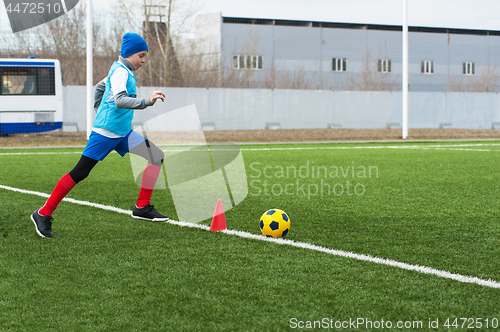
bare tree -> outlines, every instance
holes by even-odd
[[[171,29],[171,23],[173,0],[168,0],[167,5],[153,5],[150,1],[144,0],[144,14],[143,31],[151,52],[149,54],[145,70],[148,75],[144,75],[144,83],[149,85],[172,86],[177,86],[182,85],[182,77],[176,55],[172,40]],[[160,21],[151,20],[152,16],[157,16]],[[162,22],[163,16],[166,16],[166,22]]]
[[[38,58],[54,58],[60,60],[63,85],[82,85],[86,83],[86,17],[86,5],[82,3],[67,14],[38,27],[25,31],[17,33],[12,36],[7,45],[18,45],[14,48],[10,47],[0,52],[0,56],[9,57],[17,57],[34,56]],[[94,68],[94,84],[107,75],[110,65],[116,58],[120,45],[117,36],[122,30],[116,22],[107,22],[108,28],[106,28],[104,23],[98,19],[94,19],[93,30]]]
[[[397,76],[393,77],[388,73],[379,72],[377,62],[372,61],[370,53],[367,51],[364,56],[362,71],[358,74],[350,74],[343,88],[345,90],[370,91],[394,91],[396,88],[396,84],[399,78]]]
[[[94,65],[94,84],[106,76],[113,61],[117,60],[120,50],[122,37],[125,32],[136,32],[144,36],[151,50],[145,66],[136,73],[139,85],[159,86],[244,88],[319,89],[331,89],[319,71],[306,71],[304,66],[299,63],[292,68],[278,65],[272,59],[270,69],[263,70],[247,65],[241,69],[233,69],[230,64],[227,68],[224,63],[231,63],[233,59],[221,59],[224,46],[218,43],[213,50],[209,48],[202,50],[198,47],[201,40],[192,38],[195,15],[200,8],[195,0],[166,0],[162,2],[155,0],[120,0],[114,10],[117,15],[101,17],[98,15],[94,17],[93,33]],[[0,56],[7,57],[33,56],[45,58],[56,58],[60,60],[64,85],[84,85],[86,81],[85,59],[86,55],[86,3],[81,3],[66,15],[39,27],[8,36],[0,35],[0,42],[3,47],[0,51]],[[248,40],[238,49],[233,50],[234,54],[256,55],[258,48],[258,30],[251,26]],[[163,12],[153,13],[147,10],[148,6],[156,6],[163,8]],[[209,31],[204,37],[210,41]]]
[[[221,68],[221,82],[220,86],[230,88],[255,88],[278,89],[325,89],[330,87],[327,83],[321,76],[319,69],[314,71],[306,71],[305,66],[300,63],[295,64],[292,68],[288,68],[283,64],[277,65],[275,59],[271,59],[270,68],[265,71],[255,68],[256,64],[250,63],[250,56],[258,54],[258,42],[259,44],[258,34],[259,30],[252,26],[249,30],[249,37],[240,49],[233,49],[232,53],[245,56],[244,64],[244,68],[233,69],[232,66]],[[222,63],[232,63],[232,61],[223,60]],[[221,51],[224,49],[222,45]],[[228,54],[228,52],[223,53]]]
[[[303,65],[299,63],[295,65],[292,70],[284,66],[276,66],[273,58],[270,68],[266,74],[263,86],[264,88],[275,89],[309,89],[332,90],[332,85],[328,83],[324,77],[320,74],[320,69],[315,70],[308,73]]]
[[[140,2],[129,0],[120,0],[116,9],[125,20],[130,30],[143,35],[150,49],[145,66],[136,74],[140,85],[165,86],[184,86],[184,77],[174,46],[174,42],[184,34],[191,32],[193,19],[199,8],[196,0],[168,0],[164,1],[152,0],[144,0]],[[144,13],[138,16],[137,13]]]
[[[232,50],[232,54],[239,54],[244,57],[240,59],[240,61],[244,68],[233,69],[233,59],[224,59],[223,63],[231,63],[230,67],[226,67],[221,68],[220,87],[241,88],[256,88],[261,86],[256,77],[258,73],[256,69],[252,67],[251,56],[257,54],[258,42],[258,34],[259,30],[253,26],[249,28],[249,38],[244,42],[242,47],[237,49],[236,48]],[[221,53],[224,47],[225,46],[221,46]],[[238,43],[235,39],[235,45]]]
[[[470,75],[456,74],[448,76],[448,82],[450,91],[459,92],[498,92],[500,87],[499,83],[500,77],[500,73],[498,69],[496,63],[495,65],[481,68],[477,75]]]

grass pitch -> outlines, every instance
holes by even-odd
[[[138,221],[122,214],[63,201],[54,214],[54,239],[41,239],[28,216],[47,200],[42,197],[0,189],[0,199],[3,203],[0,214],[0,325],[2,330],[83,331],[268,331],[335,329],[335,324],[356,321],[358,330],[403,330],[432,329],[438,320],[438,330],[464,330],[472,323],[459,318],[474,319],[473,330],[494,330],[500,328],[500,289],[471,284],[383,265],[294,247],[168,224]],[[281,208],[291,217],[291,229],[286,239],[428,267],[461,275],[500,282],[500,208],[499,169],[500,145],[495,142],[473,143],[407,143],[268,145],[242,146],[250,192],[243,202],[226,213],[228,228],[260,235],[259,217],[269,208]],[[0,184],[49,194],[59,179],[75,165],[83,149],[0,150]],[[96,166],[89,177],[73,189],[67,197],[131,210],[140,189],[134,184],[129,158],[112,154]],[[159,211],[177,219],[172,199],[168,190],[156,190],[152,202]]]

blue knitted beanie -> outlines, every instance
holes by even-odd
[[[136,53],[143,51],[148,51],[148,46],[146,42],[140,35],[133,33],[126,33],[123,37],[122,41],[121,50],[121,56],[125,58]]]

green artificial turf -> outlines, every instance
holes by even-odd
[[[422,330],[431,330],[429,323],[439,320],[439,330],[466,330],[460,318],[481,318],[483,325],[469,330],[486,330],[486,318],[490,326],[500,319],[500,290],[315,251],[170,224],[139,221],[123,214],[63,201],[54,214],[53,239],[43,239],[37,235],[29,215],[46,202],[44,197],[0,189],[0,329],[8,331],[266,331],[309,330],[307,323],[335,330],[335,322],[353,321],[392,322],[392,329],[358,325],[357,330],[394,330],[397,322],[422,322]],[[287,212],[291,220],[291,229],[286,238],[323,247],[343,250],[500,282],[500,231],[499,146],[494,143],[461,147],[453,143],[314,144],[241,146],[249,185],[249,194],[241,204],[226,212],[227,228],[260,235],[259,218],[267,209],[278,208]],[[59,179],[77,163],[81,149],[25,149],[21,150],[0,150],[0,185],[46,193],[50,193]],[[140,190],[134,182],[129,158],[112,154],[96,166],[89,177],[73,189],[67,197],[132,210]],[[155,190],[152,202],[159,211],[177,219],[170,190]],[[450,325],[456,317],[458,326],[444,327],[447,318]]]

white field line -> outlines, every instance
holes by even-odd
[[[500,282],[489,279],[488,280],[482,279],[476,277],[466,276],[432,268],[423,266],[409,264],[388,259],[375,257],[371,256],[327,248],[307,243],[280,238],[269,238],[262,235],[258,235],[246,232],[234,230],[223,230],[222,233],[231,235],[235,235],[242,238],[271,242],[283,245],[287,245],[304,249],[312,250],[338,256],[390,266],[431,275],[435,275],[440,277],[454,280],[465,283],[472,283],[488,287],[500,289]],[[131,215],[131,211],[122,209],[116,207],[68,198],[63,198],[64,201],[81,205],[89,206],[124,214]],[[35,195],[47,198],[51,195],[35,191],[25,190],[8,186],[0,185],[0,189],[8,190],[16,192]],[[210,226],[193,223],[170,220],[166,222],[183,227],[188,227],[209,230]]]
[[[429,145],[417,145],[385,146],[349,146],[337,147],[333,146],[325,147],[287,147],[265,148],[253,148],[231,149],[218,149],[221,151],[270,151],[297,150],[339,150],[362,149],[403,149],[442,150],[473,151],[500,152],[500,150],[480,149],[465,149],[462,147],[472,147],[479,146],[483,147],[494,146],[500,146],[500,144],[490,144],[480,143],[478,144]],[[76,154],[81,154],[83,151],[74,151],[72,152],[29,152],[7,153],[0,153],[0,156],[12,156],[16,155],[20,156],[27,155],[53,155]],[[165,149],[164,152],[177,152],[200,151],[208,151],[208,149]]]
[[[74,154],[80,154],[84,151],[77,151],[73,152],[35,152],[31,153],[27,152],[21,153],[0,153],[0,156],[24,155],[55,155]]]
[[[337,147],[333,146],[325,147],[287,147],[265,148],[252,148],[230,149],[219,149],[221,151],[272,151],[295,150],[339,150],[362,149],[402,149],[443,150],[475,151],[496,151],[500,152],[500,150],[480,149],[465,149],[462,147],[487,146],[500,146],[500,144],[471,144],[449,145],[421,145],[381,146],[351,146]],[[208,151],[208,149],[169,149],[161,151],[168,152],[176,152],[199,151]],[[211,150],[217,151],[218,149],[216,148]]]
[[[421,149],[430,150],[438,150],[457,151],[471,151],[488,152],[500,152],[500,150],[481,149],[473,149],[455,148],[423,148]]]

